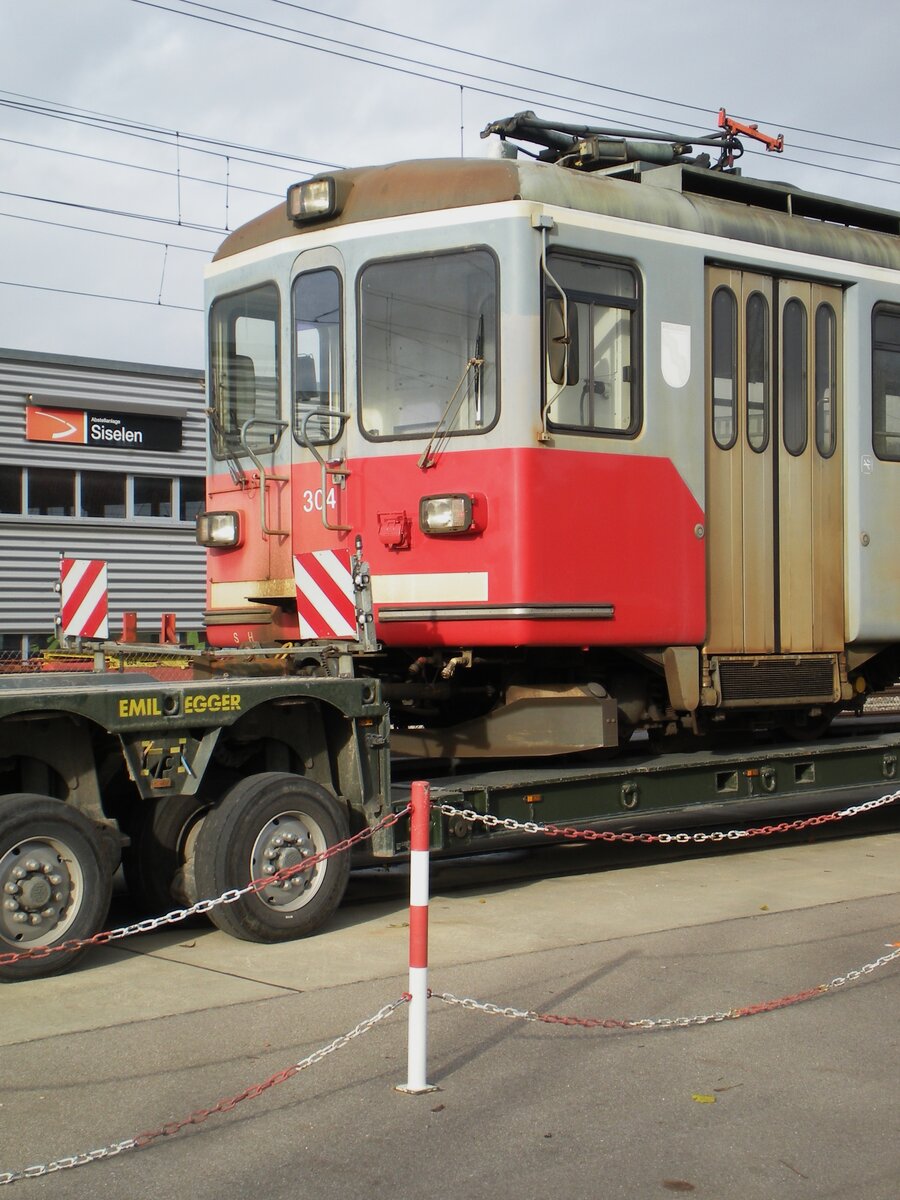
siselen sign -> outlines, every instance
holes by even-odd
[[[182,423],[179,419],[136,413],[99,412],[28,405],[26,409],[26,440],[88,445],[95,447],[167,452],[180,450],[182,446]]]

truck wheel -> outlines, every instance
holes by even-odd
[[[194,856],[194,876],[199,897],[211,900],[229,889],[241,889],[251,881],[295,865],[345,838],[349,831],[346,811],[327,789],[302,777],[274,772],[247,777],[230,790],[218,806],[208,813],[198,834]],[[318,928],[334,913],[344,895],[349,873],[349,856],[345,851],[292,878],[210,910],[209,917],[222,930],[241,939],[259,942],[280,942],[305,936]]]
[[[0,797],[0,952],[5,953],[51,947],[65,941],[90,938],[101,929],[109,910],[112,882],[101,836],[93,822],[64,802],[35,794],[14,794]],[[85,951],[81,949],[56,953],[43,958],[25,959],[9,964],[0,964],[0,978],[14,981],[52,974],[67,968]]]
[[[146,806],[140,815],[131,846],[123,853],[123,867],[129,894],[141,912],[151,916],[164,915],[177,904],[186,903],[183,874],[190,856],[198,825],[209,807],[209,801],[197,796],[176,795],[166,797]]]

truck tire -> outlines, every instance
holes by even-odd
[[[150,916],[164,915],[178,905],[187,903],[183,874],[188,863],[197,826],[210,806],[208,800],[195,796],[176,795],[163,798],[147,806],[139,816],[137,826],[132,835],[132,843],[123,854],[124,874],[130,897],[142,914]]]
[[[294,865],[346,838],[349,830],[346,810],[326,788],[302,777],[284,773],[272,772],[251,776],[237,783],[205,818],[197,838],[194,856],[194,877],[199,897],[212,900],[228,890],[244,888],[250,881]],[[343,851],[290,879],[210,910],[209,917],[222,930],[242,940],[271,943],[295,939],[313,933],[335,912],[343,897],[349,874],[349,854]]]
[[[67,941],[88,939],[102,929],[110,905],[112,878],[101,834],[93,822],[64,802],[36,794],[14,794],[0,797],[0,953],[19,952],[38,948],[47,949]],[[83,948],[0,964],[0,979],[13,980],[31,979],[63,971],[85,952]]]

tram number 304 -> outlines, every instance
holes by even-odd
[[[330,487],[327,492],[327,496],[322,489],[305,489],[302,494],[302,505],[304,513],[322,512],[324,506],[332,510],[336,508],[337,502],[334,487]]]

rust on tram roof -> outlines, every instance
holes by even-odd
[[[632,178],[581,172],[554,164],[508,159],[437,159],[419,160],[321,173],[317,178],[333,177],[342,199],[342,210],[335,216],[298,223],[289,218],[285,202],[238,229],[225,240],[213,260],[221,260],[282,239],[327,228],[434,211],[446,211],[517,200],[683,230],[895,270],[900,269],[900,216],[896,212],[804,192],[784,184],[769,183],[676,164],[639,172]]]
[[[319,228],[424,212],[519,199],[519,172],[516,162],[504,160],[437,159],[401,162],[382,166],[354,168],[341,171],[322,173],[319,177],[330,175],[339,181],[346,196],[342,211],[336,216],[297,224],[288,217],[285,203],[244,225],[228,237],[214,256],[215,261],[279,239]]]

